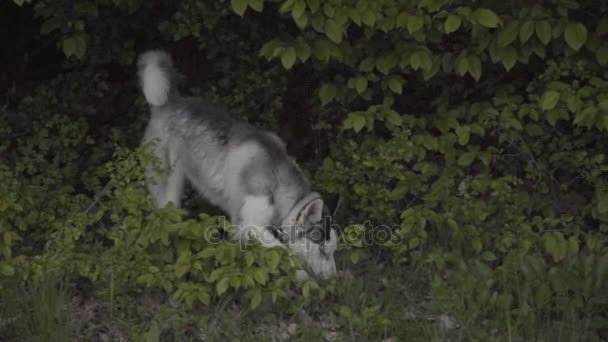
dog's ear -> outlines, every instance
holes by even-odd
[[[331,194],[324,194],[323,196],[326,207],[327,210],[330,216],[335,218],[337,212],[339,208],[342,201],[342,197],[341,194],[333,193],[329,193]]]
[[[310,202],[305,205],[301,212],[300,217],[305,224],[306,225],[313,224],[317,224],[322,221],[323,217],[323,211],[324,203],[321,198],[316,198]]]

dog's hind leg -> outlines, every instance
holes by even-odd
[[[148,189],[153,199],[153,202],[156,207],[161,208],[172,202],[175,207],[179,208],[181,204],[181,199],[183,192],[185,178],[182,166],[178,163],[167,168],[165,167],[162,174],[153,174],[154,179],[148,180],[147,185]]]
[[[164,199],[164,203],[161,203],[160,207],[163,207],[172,202],[175,207],[179,208],[181,205],[181,199],[183,192],[185,177],[182,166],[179,162],[175,162],[169,169],[166,181],[166,186]]]
[[[148,127],[144,139],[144,143],[153,143],[153,153],[158,159],[160,163],[160,171],[152,166],[146,166],[147,187],[153,199],[154,206],[160,208],[165,207],[169,202],[173,203],[175,207],[180,207],[185,179],[183,167],[179,161],[176,153],[171,153],[170,145],[162,131],[158,126],[156,122],[151,122]]]

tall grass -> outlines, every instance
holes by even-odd
[[[63,282],[52,278],[47,278],[35,287],[27,287],[15,281],[2,281],[0,293],[0,341],[69,341],[73,339],[75,331],[73,323],[73,311],[71,306],[70,297]]]

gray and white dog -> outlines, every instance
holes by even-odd
[[[151,111],[151,117],[145,133],[143,144],[154,143],[153,152],[160,161],[164,172],[158,176],[152,166],[147,169],[147,176],[157,178],[147,184],[156,207],[163,207],[171,202],[178,208],[186,180],[206,199],[226,212],[237,229],[237,234],[242,238],[253,237],[267,247],[287,247],[298,256],[307,270],[317,277],[328,278],[337,274],[333,255],[337,245],[337,234],[326,219],[330,215],[320,195],[311,191],[308,180],[292,158],[287,154],[284,142],[276,134],[256,128],[245,122],[234,118],[224,111],[211,105],[200,98],[180,96],[176,88],[177,73],[168,54],[161,51],[150,51],[140,55],[138,63],[138,73],[142,90]]]

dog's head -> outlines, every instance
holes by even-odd
[[[313,192],[298,202],[291,211],[289,215],[283,220],[281,229],[285,237],[285,244],[299,257],[307,271],[313,275],[320,278],[325,279],[333,277],[337,274],[334,257],[334,253],[337,247],[337,231],[332,224],[332,214],[319,194]]]

